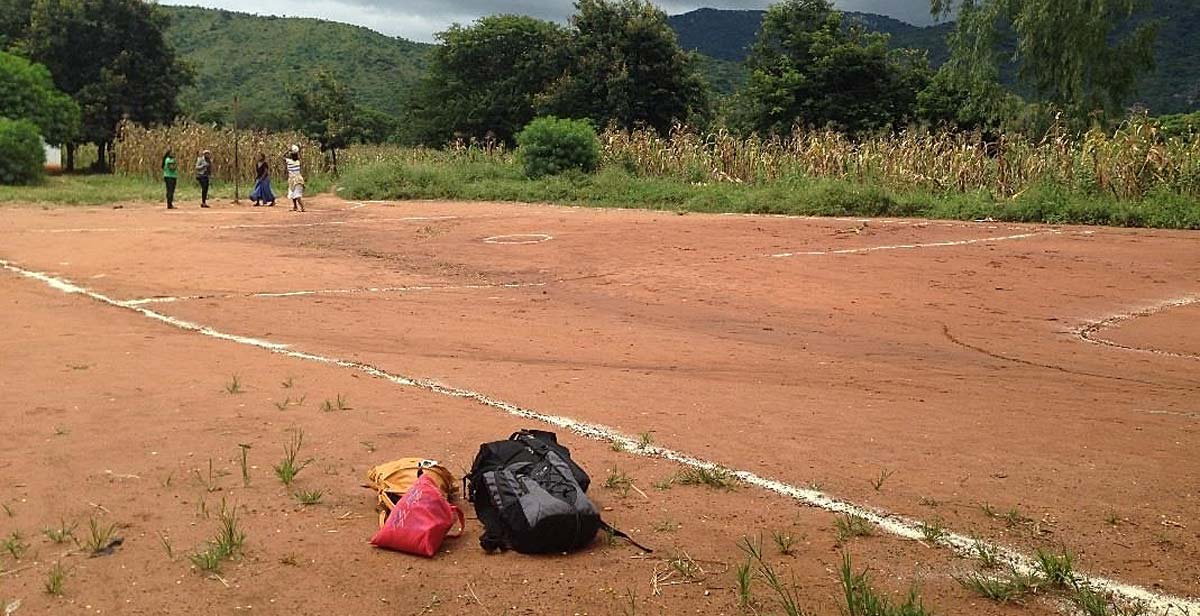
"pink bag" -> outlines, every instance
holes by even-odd
[[[457,519],[459,532],[451,537],[460,536],[466,527],[462,511],[450,504],[437,485],[430,477],[422,475],[397,504],[391,512],[384,525],[371,540],[372,545],[383,548],[428,557],[434,556]]]

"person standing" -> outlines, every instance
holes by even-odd
[[[202,199],[200,208],[209,208],[207,201],[212,170],[212,159],[210,150],[204,150],[197,159],[195,164],[196,178],[200,186]]]
[[[167,209],[175,209],[174,202],[174,198],[178,175],[177,162],[172,151],[169,147],[163,155],[162,164],[162,170],[166,191]]]
[[[286,159],[286,165],[288,176],[288,197],[292,200],[293,206],[292,211],[304,212],[303,199],[305,184],[305,180],[301,172],[301,167],[299,149],[298,145],[293,145]]]
[[[256,180],[255,186],[250,196],[254,206],[257,207],[265,203],[269,208],[275,206],[276,199],[271,188],[269,165],[264,154],[260,152],[257,156],[257,161],[255,166]]]

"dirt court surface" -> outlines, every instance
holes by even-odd
[[[955,581],[979,566],[948,545],[970,536],[1029,557],[1039,548],[1071,551],[1081,574],[1181,614],[1200,614],[1200,241],[1198,233],[977,223],[690,215],[507,204],[349,203],[327,196],[300,215],[276,207],[168,211],[142,204],[113,209],[0,207],[0,426],[0,538],[18,532],[17,551],[0,551],[0,602],[21,600],[16,614],[709,614],[780,613],[762,579],[754,581],[755,609],[739,608],[734,569],[746,560],[736,541],[762,533],[765,552],[812,614],[838,614],[842,552],[889,593],[914,585],[937,614],[1062,614],[1064,602],[1050,593],[1003,606],[975,596]],[[610,522],[658,550],[652,555],[600,540],[585,553],[553,558],[482,554],[476,520],[433,561],[375,550],[366,543],[376,526],[372,494],[360,487],[369,466],[397,457],[435,457],[461,475],[481,444],[523,427],[554,429],[594,480],[592,495]],[[187,557],[214,535],[222,501],[238,511],[247,536],[244,554],[211,577],[194,570]],[[301,507],[271,472],[296,428],[304,429],[303,456],[315,459],[297,478],[298,489],[324,491],[322,503]],[[91,521],[116,525],[125,542],[111,555],[89,559],[70,542],[55,545],[42,530],[72,525],[84,541]],[[732,492],[667,483],[687,463],[724,465],[746,480]],[[885,523],[873,536],[836,541],[837,511],[853,511]],[[61,598],[42,590],[55,562],[67,572]],[[912,538],[919,523],[946,528],[942,544]],[[249,445],[250,483],[242,484],[239,444]],[[795,538],[793,555],[779,554],[773,532]],[[701,569],[688,580],[670,565],[691,559]],[[636,490],[605,488],[617,473],[628,474]],[[341,395],[345,410],[320,410]],[[236,374],[244,393],[225,391]]]

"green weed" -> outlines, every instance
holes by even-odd
[[[112,546],[120,541],[116,536],[117,526],[115,523],[106,525],[102,524],[95,518],[89,518],[89,534],[85,541],[85,546],[92,555],[98,555],[104,553],[112,548]]]
[[[835,519],[835,529],[837,542],[840,544],[844,543],[848,540],[857,537],[866,537],[874,534],[874,526],[870,521],[863,517],[852,514],[843,514]]]
[[[303,443],[303,430],[297,429],[292,434],[288,442],[284,447],[285,455],[279,464],[274,467],[276,475],[284,485],[290,487],[296,476],[308,465],[314,460],[310,458],[302,462],[297,462],[299,453]]]
[[[52,596],[61,596],[64,591],[64,584],[67,573],[66,569],[59,563],[55,563],[50,569],[44,587],[45,592]]]
[[[943,524],[940,520],[934,520],[930,521],[921,521],[918,527],[925,541],[928,543],[936,545],[945,535],[946,531]]]
[[[840,577],[845,603],[844,609],[847,616],[931,616],[932,612],[926,609],[914,586],[900,604],[894,604],[890,598],[873,587],[867,570],[855,574],[850,555],[843,553],[843,560],[840,570]]]
[[[8,537],[2,542],[0,542],[0,549],[7,552],[16,560],[20,560],[28,551],[31,546],[28,542],[24,541],[23,536],[17,531],[12,531]]]
[[[637,448],[641,450],[647,449],[653,446],[655,441],[651,432],[647,431],[640,434],[638,439]]]
[[[772,537],[778,550],[781,555],[789,556],[793,554],[793,550],[796,540],[794,536],[780,531],[772,531]]]
[[[674,477],[673,482],[680,485],[697,486],[705,486],[716,489],[727,490],[732,490],[736,488],[737,480],[733,473],[721,467],[712,466],[704,468],[686,467],[678,471]]]
[[[324,490],[309,490],[296,492],[295,496],[298,502],[302,505],[309,506],[318,504],[322,502]]]
[[[753,578],[751,561],[736,566],[736,575],[738,594],[738,606],[743,609],[747,609],[753,604],[752,589],[752,582]]]
[[[1002,563],[998,549],[989,545],[979,538],[975,538],[972,548],[973,553],[979,561],[981,567],[985,569],[995,569]]]
[[[878,477],[869,481],[869,482],[875,491],[880,491],[887,480],[895,474],[896,471],[890,470],[886,469],[882,469]]]
[[[193,472],[200,485],[204,487],[206,492],[212,493],[221,490],[219,483],[220,478],[224,477],[229,472],[215,469],[212,458],[208,458],[207,474],[202,473],[200,469],[193,469]]]
[[[996,602],[1003,603],[1018,601],[1027,595],[1037,591],[1037,580],[1026,576],[1022,576],[1015,573],[1007,577],[994,577],[978,573],[973,573],[966,576],[955,578],[964,588],[980,596]]]
[[[749,565],[753,565],[755,571],[773,593],[780,608],[788,616],[802,616],[806,613],[801,609],[797,592],[794,583],[785,583],[774,568],[765,558],[763,553],[760,536],[756,541],[744,536],[737,545],[747,556]],[[749,581],[747,580],[747,595],[749,588]]]
[[[1035,555],[1037,567],[1041,575],[1050,586],[1060,588],[1069,588],[1075,584],[1076,578],[1073,568],[1074,556],[1065,550],[1056,553],[1038,548]]]
[[[230,380],[225,386],[225,391],[229,394],[239,394],[244,393],[239,375],[233,374]]]
[[[680,524],[668,518],[653,524],[652,528],[655,532],[664,533],[676,532],[680,527]]]
[[[620,493],[622,498],[627,497],[629,492],[632,488],[633,483],[631,478],[624,472],[613,470],[608,476],[604,484],[605,488]]]
[[[63,520],[57,528],[48,528],[44,530],[44,534],[55,544],[62,544],[75,539],[75,530],[78,528],[76,522],[69,525]]]
[[[249,487],[251,482],[249,473],[248,458],[248,452],[251,448],[251,445],[247,444],[239,444],[238,446],[240,450],[240,466],[244,487]]]

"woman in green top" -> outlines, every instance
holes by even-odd
[[[171,149],[167,149],[163,157],[162,164],[163,176],[166,187],[166,191],[167,209],[175,209],[174,202],[174,196],[178,177],[177,162]]]

